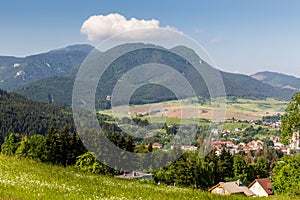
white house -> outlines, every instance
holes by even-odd
[[[140,179],[148,180],[152,180],[153,176],[153,174],[151,174],[140,172],[129,172],[123,171],[125,172],[121,175],[116,176],[114,177],[125,179],[131,179],[142,180]]]
[[[184,150],[197,151],[198,148],[195,146],[181,146],[181,149]]]
[[[271,187],[271,180],[270,182],[269,178],[262,178],[260,179],[256,179],[248,186],[249,190],[255,194],[255,196],[264,197],[271,195],[275,194],[274,193]]]

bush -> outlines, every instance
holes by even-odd
[[[5,138],[4,142],[1,147],[1,152],[6,155],[14,155],[19,146],[19,134],[13,133],[12,133],[7,137]]]
[[[300,165],[300,155],[296,155],[298,156],[284,157],[283,163],[282,161],[277,164],[273,170],[275,174],[272,178],[275,181],[272,185],[273,189],[275,190],[275,194],[288,194],[298,196],[300,195],[300,169],[299,171]]]
[[[84,154],[79,156],[78,157],[75,166],[77,168],[83,171],[99,174],[106,174],[111,175],[115,174],[115,171],[107,166],[99,162],[95,156],[94,153],[88,152]]]

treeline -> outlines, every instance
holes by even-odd
[[[66,166],[71,166],[75,164],[78,156],[82,155],[87,152],[87,150],[82,142],[80,138],[75,131],[71,131],[68,126],[64,126],[61,132],[52,127],[48,130],[45,136],[40,134],[36,134],[29,136],[25,135],[21,135],[17,133],[12,133],[5,138],[4,142],[1,146],[1,153],[9,156],[14,155],[19,157],[30,158],[49,163]],[[114,132],[105,135],[111,142],[120,148],[130,152],[134,152],[136,146],[132,136],[120,133]],[[96,144],[96,145],[101,152],[101,146]],[[97,135],[93,135],[94,139],[98,136]],[[97,152],[97,148],[93,149]]]
[[[69,125],[71,131],[74,130],[72,114],[71,109],[58,105],[52,105],[41,103],[34,102],[20,95],[13,93],[8,93],[0,89],[0,109],[1,113],[0,118],[0,144],[4,143],[4,138],[8,136],[9,133],[21,133],[24,135],[30,136],[36,134],[36,133],[40,134],[45,135],[48,129],[52,126],[60,131],[65,124]]]
[[[267,116],[263,116],[262,118],[262,122],[274,123],[280,121],[281,117],[281,114],[276,114],[278,115]]]
[[[19,157],[30,158],[54,164],[66,166],[75,165],[77,157],[83,154],[87,151],[80,139],[75,132],[70,132],[68,126],[65,126],[61,132],[58,132],[55,128],[51,127],[45,136],[39,134],[35,134],[29,137],[25,136],[21,137],[18,133],[11,133],[4,141],[1,147],[1,153],[7,155],[15,155]]]
[[[263,158],[259,158],[256,163],[247,163],[242,156],[232,156],[229,151],[224,148],[219,156],[216,155],[214,150],[208,155],[204,158],[201,158],[199,152],[185,152],[178,160],[167,167],[165,167],[155,172],[155,181],[160,183],[164,183],[169,185],[173,185],[191,187],[199,188],[205,190],[218,183],[222,181],[231,181],[240,179],[245,185],[247,185],[257,178],[264,178],[269,176],[270,168],[270,164]]]

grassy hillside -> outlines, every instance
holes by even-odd
[[[180,188],[154,185],[150,183],[146,183],[137,181],[125,180],[120,180],[112,177],[102,176],[84,173],[70,167],[66,168],[44,164],[32,160],[20,159],[13,157],[7,157],[0,154],[0,198],[3,199],[57,199],[229,199],[249,199],[242,196],[232,196],[224,197],[212,195],[207,192],[203,192],[198,190]],[[275,196],[267,199],[292,199],[288,198]]]

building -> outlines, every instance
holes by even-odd
[[[134,172],[136,171],[130,172],[123,171],[125,172],[121,175],[116,176],[114,177],[125,179],[131,179],[142,180],[140,179],[147,180],[152,180],[153,176],[153,174],[149,174],[140,172]]]
[[[269,178],[263,178],[259,179],[256,179],[248,186],[249,190],[255,194],[255,196],[264,197],[271,195],[275,194],[274,193],[271,187],[271,180],[270,182]]]
[[[254,196],[254,193],[248,189],[249,188],[245,186],[238,180],[239,181],[227,182],[221,182],[216,185],[210,189],[209,190],[210,193],[214,194],[225,195],[238,194],[242,194],[246,196]]]
[[[180,148],[181,150],[188,151],[186,150],[193,151],[197,151],[198,147],[194,146],[181,146],[177,147],[175,146],[171,146],[171,150],[172,150],[176,148]]]
[[[234,143],[230,141],[215,141],[214,143],[215,147],[220,149],[224,147],[233,147],[234,145]]]
[[[181,149],[184,150],[197,151],[198,148],[195,146],[181,146]]]
[[[292,149],[296,150],[294,149],[300,149],[300,140],[299,133],[298,132],[294,132],[292,137],[292,141],[290,145],[291,149]]]
[[[262,149],[262,147],[264,143],[262,141],[258,140],[259,141],[252,141],[248,143],[248,147],[249,147],[253,150]]]
[[[152,148],[162,149],[163,147],[163,145],[159,143],[153,143],[152,146]]]

